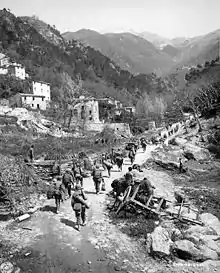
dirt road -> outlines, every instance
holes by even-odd
[[[4,231],[4,239],[9,242],[13,242],[15,250],[19,250],[19,254],[17,254],[12,257],[23,272],[31,272],[35,273],[52,272],[56,273],[61,272],[100,272],[104,273],[117,271],[122,272],[144,272],[146,267],[145,258],[138,245],[125,234],[118,230],[105,213],[105,193],[98,195],[95,194],[93,182],[91,178],[86,178],[84,184],[85,190],[91,207],[88,211],[88,223],[87,227],[82,228],[80,232],[75,229],[75,219],[74,214],[70,205],[70,200],[67,200],[62,204],[60,214],[55,214],[54,200],[47,200],[44,207],[38,212],[31,217],[31,219],[16,225],[12,225]],[[111,184],[112,180],[119,177],[126,172],[130,162],[126,158],[122,173],[120,173],[115,166],[112,172],[111,178],[105,178],[106,183],[107,193],[111,188]],[[135,163],[143,163],[150,154],[154,147],[149,147],[144,154],[140,149],[136,157]]]

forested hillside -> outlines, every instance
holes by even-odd
[[[97,32],[90,30],[82,29],[76,32],[67,32],[62,34],[64,38],[70,41],[73,39],[76,39],[92,47],[111,59],[123,69],[127,70],[133,74],[144,73],[150,73],[154,72],[158,74],[158,75],[165,71],[169,70],[173,66],[173,62],[172,57],[164,52],[158,49],[150,42],[140,36],[129,33],[111,33],[101,34]]]
[[[9,56],[14,60],[25,65],[27,71],[31,77],[37,80],[45,81],[51,83],[52,91],[52,98],[57,99],[67,83],[65,79],[69,79],[70,82],[80,77],[88,94],[98,96],[110,96],[123,101],[134,102],[145,92],[166,92],[162,80],[157,78],[156,75],[142,75],[134,76],[127,71],[120,69],[115,63],[105,56],[90,47],[86,47],[74,40],[68,43],[64,41],[59,31],[35,18],[30,20],[26,17],[20,18],[3,9],[0,13],[0,51]]]

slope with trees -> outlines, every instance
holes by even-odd
[[[156,75],[146,75],[142,74],[135,76],[127,71],[121,69],[111,60],[99,52],[88,46],[84,46],[77,41],[73,40],[69,42],[65,42],[58,30],[44,23],[39,23],[39,19],[32,17],[30,21],[25,18],[20,18],[15,16],[6,10],[0,11],[0,51],[7,55],[13,60],[24,65],[28,73],[32,79],[44,81],[51,83],[52,95],[53,100],[59,100],[60,95],[62,97],[63,87],[66,83],[63,74],[67,74],[74,81],[80,76],[82,83],[82,88],[86,89],[87,94],[98,96],[106,95],[132,104],[146,92],[149,92],[153,85],[155,92],[166,92],[166,89],[161,90],[161,79],[157,79]]]
[[[111,59],[123,69],[127,70],[134,74],[142,73],[146,73],[157,72],[158,74],[162,71],[166,70],[173,66],[173,62],[171,57],[165,53],[158,49],[150,42],[140,36],[129,33],[111,33],[101,34],[97,32],[90,30],[82,29],[76,32],[67,32],[62,34],[65,39],[69,40],[76,39],[98,50],[103,54]]]

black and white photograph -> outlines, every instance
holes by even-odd
[[[0,273],[215,273],[220,272],[220,0],[46,0],[0,0]]]

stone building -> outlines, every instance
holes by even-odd
[[[8,74],[12,76],[14,76],[23,80],[26,78],[26,74],[25,69],[21,64],[13,63],[9,65],[8,68]]]
[[[87,98],[89,99],[81,98],[80,98],[78,103],[74,106],[73,111],[73,119],[75,122],[90,123],[95,123],[99,124],[101,123],[99,119],[99,110],[98,101],[93,98]]]

